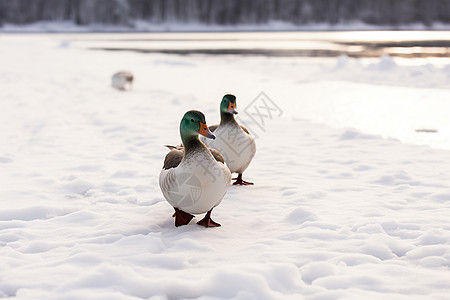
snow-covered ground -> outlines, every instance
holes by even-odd
[[[388,57],[360,60],[347,58],[288,58],[217,56],[176,56],[127,52],[90,51],[72,42],[73,36],[1,35],[0,44],[0,297],[19,299],[415,299],[447,299],[450,292],[450,121],[448,117],[450,93],[450,64],[444,60],[401,60]],[[257,154],[243,178],[255,182],[254,186],[230,187],[221,204],[213,212],[214,219],[223,225],[219,228],[204,228],[195,224],[174,228],[172,216],[173,209],[163,198],[158,185],[158,176],[167,150],[163,145],[180,143],[178,124],[185,111],[195,109],[204,111],[208,124],[218,123],[218,102],[226,92],[237,95],[239,117],[257,136]],[[131,70],[136,78],[132,91],[122,92],[110,88],[110,77],[115,71]],[[438,132],[416,132],[417,129],[432,129]]]

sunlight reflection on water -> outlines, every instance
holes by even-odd
[[[255,55],[287,57],[336,57],[344,54],[351,57],[360,58],[380,57],[381,55],[386,54],[396,57],[421,59],[428,58],[438,58],[435,63],[448,63],[450,58],[450,32],[446,31],[347,31],[343,32],[228,32],[164,33],[145,33],[82,35],[74,36],[76,46],[92,49],[122,51],[134,51],[148,53],[184,54],[235,55]]]

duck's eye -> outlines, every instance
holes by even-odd
[[[194,122],[194,119],[191,119],[191,122]]]

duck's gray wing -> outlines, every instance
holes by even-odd
[[[218,128],[219,124],[215,124],[215,125],[208,126],[209,130],[212,132],[213,132]]]
[[[208,148],[209,149],[211,153],[218,162],[224,163],[224,158],[221,153],[217,150],[216,149]]]
[[[247,128],[242,125],[240,125],[241,128],[245,133],[250,134]]]
[[[180,163],[183,158],[184,154],[184,149],[182,150],[172,149],[166,156],[164,161],[164,165],[163,168],[165,169],[169,169],[177,167]]]
[[[183,150],[184,152],[184,148],[183,144],[182,144],[175,146],[169,145],[165,145],[165,147],[169,148],[171,150],[175,149],[178,150]]]

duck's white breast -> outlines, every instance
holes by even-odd
[[[254,137],[248,134],[241,129],[240,126],[232,124],[233,125],[226,125],[220,126],[213,132],[217,139],[213,140],[209,140],[205,141],[206,145],[219,151],[223,156],[227,165],[232,173],[233,172],[242,173],[247,168],[256,152],[256,146]]]
[[[160,186],[164,196],[171,205],[186,212],[194,214],[200,214],[208,211],[219,204],[224,196],[231,181],[231,173],[225,165],[216,161],[210,157],[195,157],[197,158],[184,159],[177,168],[173,168],[168,170],[162,170],[160,174]]]

